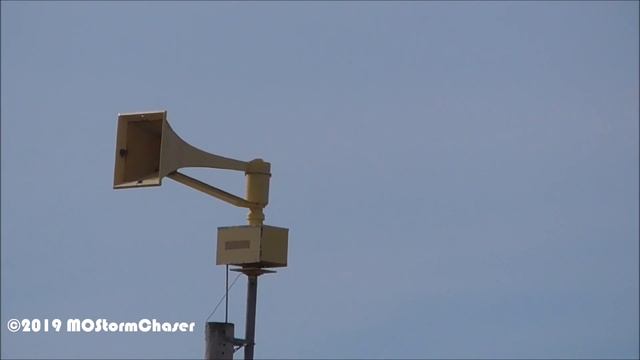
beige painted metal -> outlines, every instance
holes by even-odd
[[[184,141],[176,134],[168,123],[166,111],[123,113],[118,115],[118,122],[114,176],[114,189],[156,186],[161,186],[163,177],[167,177],[239,207],[249,208],[248,221],[250,225],[261,225],[264,220],[263,209],[268,203],[270,164],[261,159],[255,159],[249,162],[232,159],[208,153],[194,147]],[[245,171],[246,185],[246,200],[178,172],[177,170],[186,167],[205,167],[241,171]]]
[[[159,186],[162,182],[162,178],[181,168],[190,167],[203,167],[243,171],[247,169],[249,163],[208,153],[194,147],[185,142],[173,131],[168,122],[166,111],[131,113],[119,114],[116,147],[116,156],[114,176],[114,189],[134,187]]]
[[[238,342],[234,339],[222,338],[220,334],[226,334],[213,328],[207,330],[206,358],[231,358],[229,343],[245,345],[245,359],[253,359],[257,288],[257,277],[263,273],[274,272],[263,268],[287,266],[288,238],[288,229],[264,225],[264,215],[263,208],[267,206],[269,199],[270,164],[261,159],[257,159],[247,162],[223,157],[205,152],[190,145],[184,141],[173,131],[168,122],[166,110],[153,112],[129,113],[118,114],[118,120],[113,189],[160,186],[163,178],[167,176],[176,181],[236,206],[249,208],[248,226],[219,227],[218,232],[216,263],[241,266],[240,270],[248,276],[247,313],[245,331],[245,340]],[[245,171],[246,187],[246,198],[242,198],[176,171],[186,167],[205,167],[241,171]],[[233,338],[233,325],[231,324],[231,338]],[[229,328],[228,324],[223,324],[224,330]]]
[[[246,226],[219,227],[216,258],[216,265],[236,265],[246,267],[260,268],[283,267],[287,266],[288,230],[289,229],[265,225],[253,226],[249,225]]]
[[[220,189],[183,174],[177,171],[176,171],[168,175],[171,179],[210,195],[229,203],[239,207],[249,208],[256,207],[261,207],[261,204],[256,203],[252,203],[244,199]]]
[[[262,210],[268,203],[269,186],[270,178],[270,164],[260,159],[256,159],[249,162],[246,171],[245,169],[246,187],[246,200],[259,206],[251,206],[248,216],[248,220],[249,224],[254,226],[263,224],[264,218],[264,214]]]

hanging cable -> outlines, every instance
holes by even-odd
[[[219,306],[220,306],[222,302],[226,297],[226,292],[221,298],[213,310],[206,319],[205,323],[212,317],[217,310]],[[231,290],[238,279],[242,273],[238,273],[237,275],[232,282],[228,289]]]

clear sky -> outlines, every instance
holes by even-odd
[[[289,267],[259,279],[256,352],[258,358],[635,358],[639,357],[638,266],[638,97],[638,2],[317,2],[241,3],[1,2],[2,358],[202,358],[204,351],[203,323],[224,292],[224,268],[215,264],[216,228],[244,224],[247,213],[166,179],[161,187],[118,191],[112,190],[117,113],[167,109],[170,123],[183,139],[209,152],[245,160],[260,157],[272,162],[271,203],[266,210],[267,224],[290,228]],[[168,321],[196,321],[193,334],[33,334],[8,332],[7,321],[13,318],[106,318],[112,321],[136,321],[145,317]],[[231,192],[243,193],[243,174],[216,170],[186,169],[191,174]],[[240,338],[244,332],[245,278],[241,278],[230,293],[230,317]],[[211,319],[223,321],[223,308]]]

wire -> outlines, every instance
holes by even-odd
[[[225,323],[228,323],[228,297],[229,287],[228,283],[229,277],[229,266],[227,263],[226,268],[225,287]]]
[[[227,296],[228,290],[230,290],[234,285],[242,273],[238,273],[234,280],[232,282],[227,291],[227,293],[224,294],[208,317],[207,317],[205,322],[209,322],[208,321],[214,314],[223,301]]]

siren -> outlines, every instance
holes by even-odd
[[[166,110],[156,112],[132,113],[119,114],[118,118],[116,148],[116,155],[114,177],[114,189],[137,187],[160,186],[164,177],[171,174],[181,168],[192,167],[202,167],[246,171],[249,163],[208,153],[192,146],[184,141],[176,134],[168,123]]]

